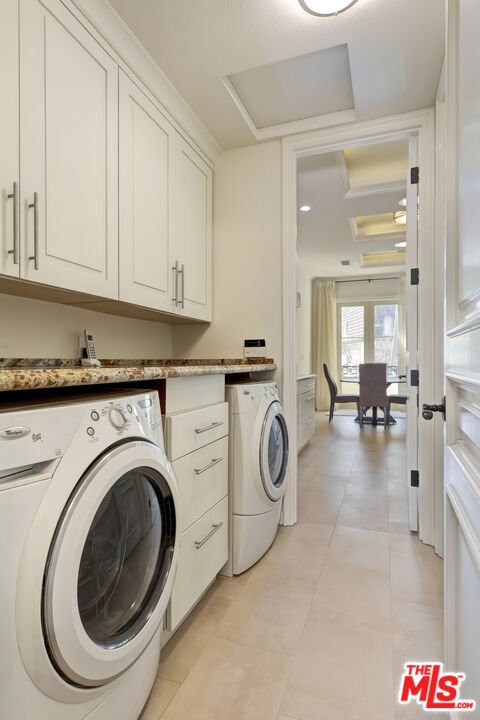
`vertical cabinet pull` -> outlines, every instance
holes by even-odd
[[[8,194],[7,195],[7,199],[13,199],[13,249],[8,250],[8,254],[13,254],[13,263],[18,266],[19,262],[19,244],[18,221],[18,186],[17,182],[13,182],[13,192]]]
[[[178,270],[178,274],[182,276],[181,279],[181,286],[182,290],[181,295],[181,300],[177,303],[181,305],[182,309],[184,308],[185,292],[185,273],[184,264],[182,264],[180,270]]]
[[[39,242],[38,233],[38,204],[39,206],[38,193],[35,191],[33,203],[29,203],[28,206],[29,208],[33,208],[34,212],[34,254],[27,259],[34,261],[34,269],[37,270],[39,269],[39,253],[38,240]]]
[[[172,269],[174,273],[174,296],[172,300],[175,304],[177,307],[179,303],[178,298],[178,276],[179,272],[178,265],[178,261],[176,261],[174,266],[172,266]]]

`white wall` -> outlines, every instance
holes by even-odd
[[[217,160],[214,179],[213,322],[208,327],[195,325],[178,326],[173,329],[173,349],[175,357],[242,357],[244,338],[265,338],[267,343],[267,355],[275,358],[280,367],[282,352],[281,222],[281,141],[275,141],[225,152]]]
[[[400,282],[398,278],[392,279],[374,279],[370,282],[365,281],[359,282],[336,282],[336,293],[337,299],[346,300],[351,300],[388,299],[400,296]]]
[[[170,358],[172,354],[172,335],[171,326],[154,322],[120,317],[54,303],[0,294],[0,357],[33,358],[69,358],[78,357],[78,336],[86,327],[93,332],[98,356],[105,358]]]
[[[313,372],[312,347],[312,280],[306,269],[302,267],[301,263],[297,262],[297,270],[296,274],[297,286],[297,291],[301,297],[301,306],[296,311],[297,351],[297,375],[309,374]]]

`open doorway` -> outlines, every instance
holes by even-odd
[[[333,477],[349,475],[333,485],[337,491],[344,485],[345,494],[328,492],[320,501],[324,501],[331,521],[341,512],[345,523],[366,529],[387,531],[389,526],[401,531],[416,530],[416,495],[409,499],[407,484],[409,468],[417,469],[416,436],[407,457],[407,375],[416,359],[416,334],[407,331],[406,305],[407,235],[416,247],[416,201],[411,220],[415,233],[407,232],[407,179],[411,165],[412,141],[405,138],[300,157],[297,164],[297,297],[296,326],[298,382],[297,439],[300,467],[307,466],[313,456],[325,459],[325,473]],[[305,494],[299,481],[299,520],[308,516],[319,497]],[[374,384],[370,406],[364,377],[373,370],[385,374],[381,392]],[[412,416],[410,426],[417,426],[417,404],[415,396],[408,409]],[[352,493],[350,476],[361,482],[364,471],[368,492],[357,486]],[[391,482],[389,503],[385,473],[388,462],[395,478]],[[368,475],[369,470],[378,482],[374,494]],[[313,387],[315,391],[315,423],[311,417]],[[373,401],[379,402],[384,412],[378,411]],[[360,393],[360,373],[364,375]]]

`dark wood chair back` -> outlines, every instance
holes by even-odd
[[[387,395],[387,367],[385,363],[364,363],[359,366],[360,381],[359,402],[362,407],[387,407],[390,401]]]
[[[323,362],[323,367],[325,376],[329,389],[331,398],[331,402],[334,402],[338,394],[338,388],[332,376],[331,375],[327,364]]]

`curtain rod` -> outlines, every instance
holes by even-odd
[[[395,276],[393,277],[369,278],[353,280],[336,280],[335,283],[343,283],[364,282],[368,282],[384,280],[390,280],[399,279],[399,276]]]

